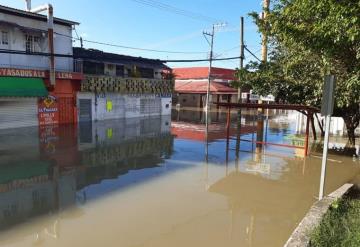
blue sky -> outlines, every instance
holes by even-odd
[[[201,33],[205,30],[209,30],[213,22],[194,19],[145,5],[135,0],[86,0],[46,0],[32,0],[33,7],[49,2],[53,4],[55,16],[76,21],[82,23],[76,27],[78,34],[85,39],[128,46],[171,51],[202,52],[208,52],[209,46]],[[260,57],[260,36],[248,13],[253,11],[261,12],[261,0],[154,0],[159,2],[215,19],[227,22],[227,26],[216,33],[214,47],[214,54],[223,57],[239,56],[239,28],[240,16],[245,16],[245,42],[249,49]],[[200,59],[208,57],[207,53],[191,54],[171,54],[131,50],[100,45],[84,43],[85,48],[94,48],[110,52],[151,58],[168,59]],[[1,5],[24,9],[25,3],[21,0],[0,0]],[[238,66],[239,60],[222,62],[215,62],[215,66],[221,67],[234,68]],[[198,63],[170,63],[169,65],[174,67],[187,66],[208,66],[208,61]],[[246,60],[254,60],[250,55],[246,54]]]

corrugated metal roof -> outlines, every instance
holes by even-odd
[[[42,14],[34,13],[27,11],[13,8],[1,5],[0,6],[0,12],[25,17],[42,21],[47,21],[47,16]],[[54,18],[54,23],[56,24],[67,25],[65,26],[79,25],[79,23],[77,22],[72,21],[64,19],[58,18]]]
[[[155,67],[165,69],[169,69],[161,60],[151,59],[139,57],[135,57],[126,55],[117,54],[104,52],[99,50],[92,49],[88,49],[77,47],[73,47],[73,53],[74,59],[81,59],[87,61],[101,62],[119,64],[130,65],[134,65],[146,67]]]

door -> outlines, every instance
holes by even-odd
[[[13,128],[34,126],[38,126],[38,115],[37,98],[0,98],[0,129]]]
[[[79,99],[79,121],[82,122],[91,121],[92,119],[92,100],[90,99]]]
[[[74,98],[72,97],[60,97],[58,98],[59,116],[59,123],[63,124],[66,123],[74,123]]]

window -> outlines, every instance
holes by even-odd
[[[8,45],[9,43],[9,37],[8,32],[4,31],[1,32],[2,36],[1,39],[1,43],[4,45]]]
[[[124,66],[122,65],[116,65],[116,76],[119,76],[124,77]]]
[[[104,75],[104,63],[99,63],[88,61],[84,61],[83,64],[83,72],[86,74],[103,75]]]
[[[26,35],[25,38],[26,38],[26,42],[25,44],[26,48],[26,52],[30,52],[28,53],[35,52],[40,52],[40,37],[31,35]]]
[[[154,78],[154,70],[150,68],[147,68],[137,67],[137,70],[140,74],[142,78]]]

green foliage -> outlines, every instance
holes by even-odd
[[[343,117],[349,130],[359,125],[360,115],[360,2],[356,0],[319,0],[315,1],[309,0],[277,0],[271,12],[265,20],[259,18],[258,14],[254,13],[250,14],[259,28],[260,32],[267,34],[271,50],[268,63],[251,63],[245,71],[241,71],[240,82],[233,85],[251,85],[255,92],[264,95],[271,93],[278,99],[289,103],[310,105],[320,107],[322,95],[323,77],[327,74],[335,74],[337,78],[336,96],[334,115]]]
[[[340,246],[360,246],[360,200],[356,199],[352,200],[348,199],[343,199],[332,204],[329,210],[325,215],[320,224],[311,234],[311,247],[325,247],[329,246],[333,247]]]

